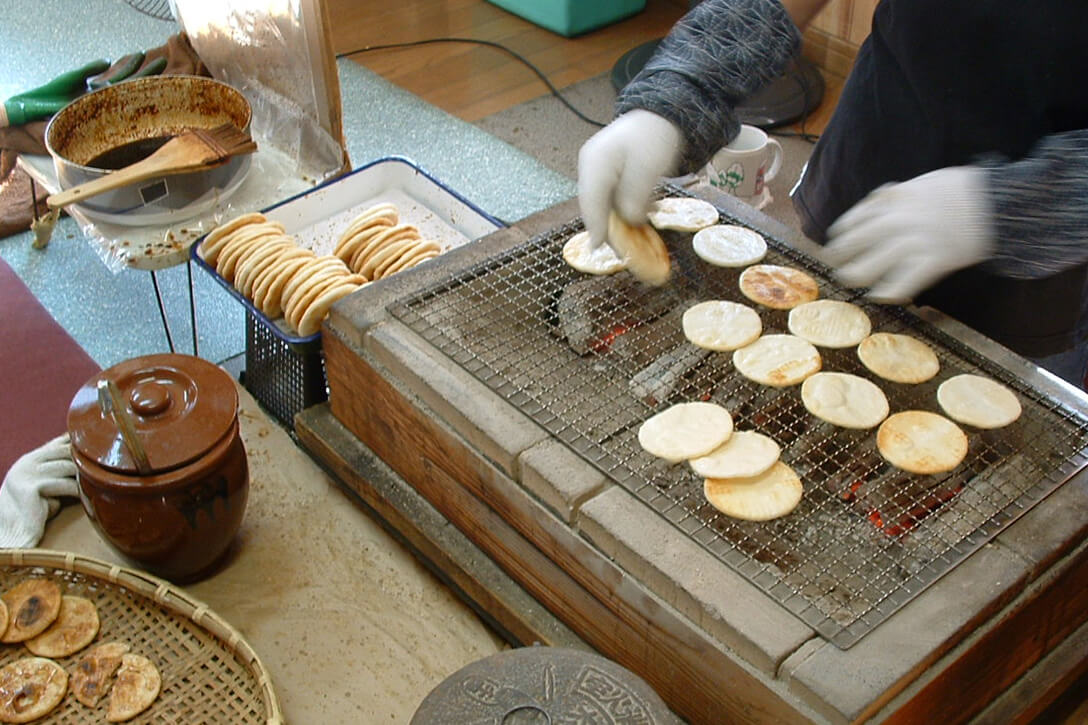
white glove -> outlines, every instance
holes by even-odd
[[[645,224],[653,190],[662,178],[673,174],[679,165],[683,139],[681,131],[670,121],[649,111],[635,109],[620,116],[589,139],[580,149],[578,164],[578,182],[579,198],[584,224],[590,236],[590,247],[595,248],[607,239],[609,213],[614,208],[623,219],[633,225]]]
[[[69,435],[64,434],[18,458],[8,471],[0,488],[0,547],[22,548],[36,546],[43,534],[46,520],[58,511],[60,506],[59,496],[78,496],[76,465],[72,459]]]
[[[986,259],[993,248],[992,209],[986,190],[986,172],[977,167],[951,167],[932,171],[905,182],[880,186],[836,220],[828,230],[829,241],[820,258],[835,269],[835,278],[847,287],[871,287],[869,297],[875,301],[897,303],[907,301],[948,274]]]

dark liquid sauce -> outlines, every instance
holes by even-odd
[[[146,158],[156,151],[174,136],[166,136],[136,140],[111,149],[99,155],[88,162],[85,166],[108,170],[116,170],[130,165]]]

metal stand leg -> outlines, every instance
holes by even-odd
[[[188,280],[188,289],[192,339],[193,355],[199,357],[198,346],[198,339],[196,319],[194,293],[192,271],[192,261],[187,259],[186,264]]]
[[[165,310],[164,304],[155,270],[151,270],[151,275],[157,301],[170,352],[175,353],[175,348]]]

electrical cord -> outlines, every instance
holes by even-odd
[[[479,39],[451,37],[439,37],[420,40],[386,44],[370,45],[337,54],[335,58],[339,59],[362,53],[381,50],[412,47],[440,43],[464,43],[480,45],[497,49],[508,54],[529,68],[546,86],[555,97],[578,118],[591,125],[602,128],[608,124],[589,118],[569,102],[542,72],[530,61],[511,49],[497,42]],[[796,75],[805,97],[804,112],[800,121],[800,128],[799,132],[773,131],[773,135],[784,137],[796,137],[814,144],[820,136],[806,132],[805,127],[808,116],[808,112],[810,87],[802,72]]]
[[[465,43],[482,45],[500,50],[510,55],[528,67],[547,87],[552,94],[580,119],[589,124],[603,128],[606,124],[594,120],[588,117],[570,103],[538,68],[527,59],[504,45],[492,41],[468,38],[446,37],[442,37],[413,41],[368,46],[335,55],[337,59],[361,53],[380,50],[410,47],[439,43]]]

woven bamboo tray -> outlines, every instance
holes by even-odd
[[[96,604],[102,628],[92,645],[111,640],[126,640],[132,652],[146,656],[156,664],[162,676],[162,692],[150,708],[129,723],[243,723],[282,724],[282,716],[269,676],[256,654],[238,632],[206,606],[170,584],[145,573],[71,553],[34,549],[0,549],[0,593],[28,577],[55,579],[64,593],[86,597]],[[104,698],[93,711],[81,704],[69,693],[48,718],[49,723],[104,722],[109,698]],[[22,644],[0,644],[0,666],[31,654]],[[70,673],[83,652],[55,660]]]

